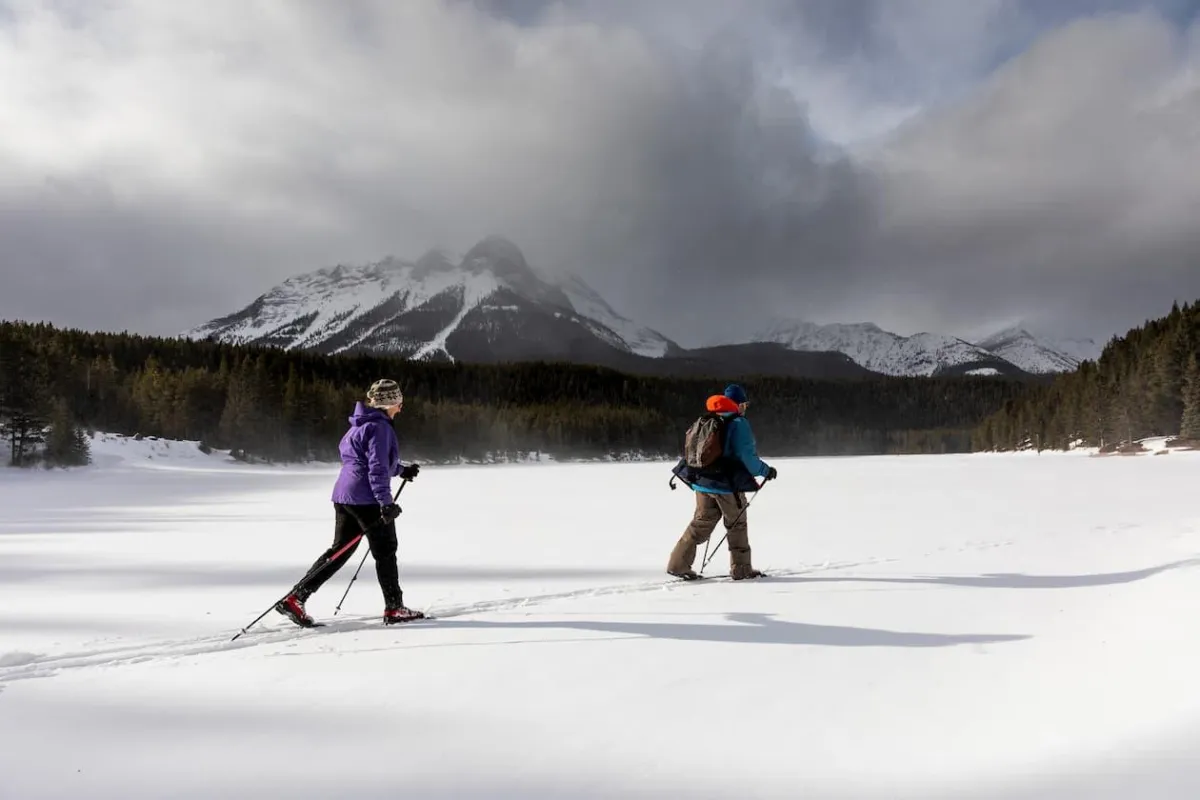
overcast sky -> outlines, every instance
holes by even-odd
[[[242,307],[287,276],[335,264],[419,256],[433,246],[463,251],[489,233],[509,237],[542,269],[578,272],[625,314],[689,344],[746,336],[769,314],[821,322],[870,320],[901,334],[929,330],[971,337],[1019,320],[1047,334],[1108,337],[1200,294],[1200,0],[1135,3],[1112,0],[577,0],[369,1],[287,0],[0,0],[0,319],[44,320],[76,327],[172,334]]]

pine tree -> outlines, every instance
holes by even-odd
[[[10,465],[23,466],[35,461],[36,446],[45,440],[46,409],[48,400],[48,378],[46,365],[26,338],[7,338],[0,346],[0,434],[9,439],[10,449]]]
[[[220,440],[222,445],[236,450],[261,452],[263,441],[262,418],[264,411],[264,399],[258,395],[255,368],[250,356],[246,356],[235,367],[229,377],[225,403],[219,425]]]
[[[307,442],[303,432],[304,428],[303,423],[308,413],[306,391],[297,371],[295,364],[290,364],[283,392],[282,411],[283,423],[281,429],[283,440],[280,444],[280,450],[288,454],[288,456],[299,455],[303,460],[309,457]]]
[[[1197,355],[1193,352],[1189,358],[1186,366],[1184,378],[1183,411],[1179,434],[1180,438],[1188,440],[1200,441],[1200,362],[1198,362]]]
[[[57,466],[82,466],[91,462],[90,445],[86,434],[75,422],[66,402],[60,399],[55,401],[50,419],[50,431],[46,441],[45,456],[46,467]]]
[[[1176,322],[1169,334],[1160,340],[1155,350],[1153,360],[1153,376],[1150,382],[1152,396],[1150,408],[1152,416],[1150,433],[1165,434],[1178,430],[1182,409],[1181,396],[1186,356],[1182,327]]]
[[[176,417],[177,403],[173,375],[164,369],[158,357],[152,355],[147,358],[143,371],[133,382],[132,394],[144,428],[143,433],[173,438],[176,436]]]

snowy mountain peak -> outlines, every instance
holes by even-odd
[[[1096,359],[1101,349],[1091,340],[1056,340],[1035,335],[1022,323],[1011,325],[977,342],[970,342],[958,337],[929,332],[903,336],[882,329],[873,323],[833,324],[819,325],[808,321],[774,318],[755,336],[754,341],[778,342],[794,350],[841,352],[868,369],[892,375],[983,374],[1022,372],[1036,374],[1072,371],[1083,359]]]
[[[471,248],[461,262],[461,269],[474,274],[491,274],[500,282],[523,296],[536,302],[571,309],[570,301],[561,289],[539,277],[529,265],[522,251],[511,241],[499,236],[489,236]]]
[[[921,333],[905,337],[883,330],[873,323],[832,324],[818,325],[807,321],[775,319],[754,337],[754,341],[776,342],[798,351],[840,351],[865,368],[888,375],[935,375],[971,365],[996,366],[997,359],[993,354],[955,337],[931,333]]]
[[[412,277],[417,280],[422,280],[434,274],[452,271],[457,268],[451,255],[440,249],[432,249],[418,259],[415,263]]]
[[[617,337],[623,347],[638,355],[657,358],[680,351],[679,345],[654,330],[638,325],[618,313],[589,285],[580,276],[569,274],[558,278],[549,278],[565,293],[572,308],[581,315],[600,323]]]
[[[413,263],[392,257],[359,267],[341,264],[288,278],[238,312],[211,321],[183,334],[188,337],[339,353],[357,350],[388,353],[418,359],[519,360],[526,357],[560,358],[573,353],[663,355],[676,346],[657,332],[639,326],[620,316],[579,278],[562,281],[538,276],[515,243],[494,235],[476,244],[457,264],[446,251],[432,250]]]
[[[1071,340],[1072,344],[1067,345],[1045,337],[1036,336],[1020,323],[992,334],[976,343],[980,347],[994,353],[1030,373],[1050,373],[1074,370],[1083,360],[1098,357],[1098,350],[1090,340]]]
[[[486,268],[494,269],[498,268],[505,272],[532,272],[523,253],[515,243],[501,236],[493,235],[483,239],[469,250],[462,262],[469,268],[479,263]]]
[[[1011,326],[992,334],[977,342],[977,346],[993,351],[1005,348],[1029,346],[1031,344],[1037,345],[1037,338],[1021,325]]]

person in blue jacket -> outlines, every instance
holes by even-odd
[[[668,560],[667,573],[690,581],[699,577],[693,568],[698,545],[708,541],[718,522],[724,520],[730,559],[730,576],[735,580],[761,577],[762,573],[752,567],[746,512],[746,494],[758,491],[760,487],[755,475],[772,481],[778,472],[758,457],[755,437],[745,413],[749,403],[744,387],[731,383],[722,394],[710,397],[706,403],[707,411],[720,415],[725,421],[723,453],[713,465],[705,468],[694,468],[681,460],[672,472],[695,491],[696,504],[693,518],[676,544]]]

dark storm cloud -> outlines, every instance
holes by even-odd
[[[3,249],[0,319],[50,320],[67,327],[175,334],[198,322],[197,308],[211,312],[241,307],[251,295],[270,288],[272,279],[263,275],[264,263],[334,263],[341,256],[318,238],[267,223],[249,230],[225,211],[173,195],[136,202],[119,201],[106,186],[76,182],[27,187],[18,198],[5,196],[6,213],[0,215],[0,239]]]
[[[849,322],[868,318],[898,330],[963,331],[1022,318],[1062,333],[1106,334],[1200,294],[1195,217],[1200,197],[1200,92],[1195,77],[1197,37],[1173,25],[1187,10],[1089,18],[1048,34],[1034,4],[999,2],[661,2],[246,3],[166,4],[151,0],[74,7],[72,20],[33,2],[10,2],[0,32],[0,102],[7,116],[0,130],[0,318],[42,318],[85,327],[176,332],[243,305],[275,282],[299,271],[446,246],[462,250],[490,232],[509,236],[541,267],[579,271],[625,313],[689,342],[748,334],[765,313]],[[1029,50],[980,83],[999,58],[1030,42]]]
[[[1153,14],[1085,19],[1047,37],[980,87],[967,101],[913,124],[867,166],[885,178],[887,189],[878,199],[889,210],[881,231],[882,257],[894,266],[890,285],[924,286],[926,303],[959,328],[967,325],[972,313],[998,317],[1005,312],[1105,332],[1160,314],[1172,301],[1200,298],[1200,238],[1193,223],[1200,204],[1200,136],[1200,91],[1197,29],[1182,35]]]

